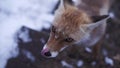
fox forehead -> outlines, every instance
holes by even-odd
[[[77,27],[78,27],[83,24],[91,23],[91,20],[89,16],[84,11],[81,11],[75,8],[68,8],[68,9],[66,9],[65,11],[61,12],[61,14],[57,15],[57,13],[55,14],[55,18],[53,23],[53,25],[55,25],[56,27],[58,27],[58,28],[63,28],[65,30],[65,29],[68,30],[68,28],[69,28],[69,30],[75,30],[73,28],[77,29]],[[69,28],[69,27],[71,27]],[[71,29],[70,29],[71,28]]]
[[[79,10],[75,8],[71,8],[67,9],[60,14],[59,15],[55,14],[56,15],[54,20],[53,24],[56,28],[58,32],[62,32],[62,33],[70,36],[74,36],[75,34],[79,34],[80,26],[80,25],[84,24],[91,23],[91,19],[90,18],[87,14],[82,11]]]

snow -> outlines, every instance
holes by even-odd
[[[107,65],[108,64],[112,66],[114,65],[114,61],[110,58],[109,57],[105,57],[105,61]]]
[[[66,62],[67,61],[62,60],[61,62],[62,66],[69,68],[73,68],[74,67]]]
[[[46,39],[42,38],[39,40],[44,44],[45,44],[45,40]]]
[[[23,50],[24,55],[33,62],[35,61],[35,58],[32,54],[32,53],[26,50]]]
[[[18,23],[22,23],[22,25],[28,26],[30,28],[37,30],[41,30],[43,27],[48,28],[50,27],[50,22],[52,22],[54,18],[55,17],[51,14],[49,13],[52,12],[53,8],[57,2],[59,0],[44,1],[46,0],[19,0],[21,1],[15,0],[0,0],[0,7],[1,11],[0,16],[2,16],[2,19],[0,19],[4,21],[6,18],[8,18],[8,16],[6,17],[4,16],[7,15],[9,15],[9,19],[12,15],[12,18],[16,17],[18,18],[17,22],[18,20]],[[49,8],[51,9],[48,9]]]
[[[21,39],[22,39],[23,42],[29,42],[33,40],[30,38],[28,33],[30,32],[26,29],[24,31],[20,31],[17,33],[19,33],[18,37]]]
[[[82,59],[81,61],[80,59],[77,63],[78,68],[79,67],[82,67],[83,63]]]
[[[53,21],[54,17],[51,13],[58,0],[47,0],[49,1],[43,0],[0,0],[0,68],[5,68],[6,63],[7,65],[7,60],[13,57],[15,57],[19,54],[19,50],[17,42],[16,43],[17,39],[15,38],[16,36],[16,34],[21,27],[24,26],[25,26],[34,30],[40,31],[43,28],[49,28],[52,21]],[[29,36],[26,36],[27,32],[24,33],[19,36],[25,41],[23,42],[27,42],[30,41]],[[28,54],[29,56],[29,53]]]
[[[90,49],[91,48],[86,47],[85,50],[90,53],[93,51]]]
[[[94,61],[90,64],[93,66],[97,65],[96,64],[96,62]]]
[[[15,37],[15,32],[16,32],[18,28],[20,28],[18,25],[18,23],[17,25],[13,19],[12,21],[10,17],[9,19],[7,19],[0,23],[0,60],[3,62],[0,62],[0,68],[4,68],[4,66],[5,66],[8,59],[12,57],[15,57],[18,53],[17,45]]]
[[[115,18],[115,16],[113,12],[110,12],[109,15],[111,18]]]
[[[103,49],[102,52],[104,56],[107,56],[108,54],[107,50],[105,49]]]

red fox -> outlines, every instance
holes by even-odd
[[[86,46],[94,46],[96,51],[97,46],[96,44],[101,40],[105,33],[106,27],[106,20],[110,17],[105,15],[108,14],[109,4],[109,0],[78,0],[78,2],[74,4],[72,1],[73,0],[60,0],[60,4],[58,8],[55,13],[55,17],[53,22],[49,39],[45,45],[44,46],[42,51],[41,52],[42,55],[49,58],[50,57],[56,57],[59,53],[60,52],[64,50],[65,48],[70,46],[74,44],[78,44]]]

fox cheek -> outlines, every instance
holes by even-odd
[[[60,50],[60,52],[64,50],[64,49],[68,47],[66,45],[64,48],[63,46]]]

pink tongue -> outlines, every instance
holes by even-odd
[[[43,49],[41,52],[41,54],[44,55],[44,53],[48,52],[50,50],[47,48]]]

